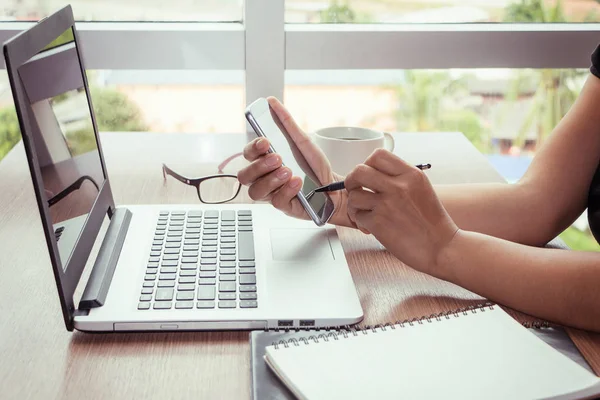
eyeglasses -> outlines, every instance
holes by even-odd
[[[219,173],[219,174],[196,178],[191,178],[185,177],[177,173],[164,164],[162,166],[164,180],[169,175],[181,182],[196,188],[199,200],[203,203],[208,204],[218,204],[227,202],[233,200],[239,194],[241,187],[236,175],[226,174]]]

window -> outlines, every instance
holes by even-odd
[[[83,21],[191,21],[214,22],[233,22],[242,20],[242,0],[204,0],[200,1],[186,0],[175,0],[171,1],[157,0],[72,0],[69,2],[73,9],[76,20]],[[4,0],[4,5],[0,7],[0,20],[37,20],[46,16],[67,4],[64,0],[38,0],[34,1]]]
[[[436,23],[541,22],[600,22],[600,4],[595,0],[567,0],[548,2],[541,0],[510,1],[506,0],[495,1],[483,0],[462,1],[458,0],[427,0],[423,1],[409,0],[341,0],[321,1],[287,0],[285,17],[287,23]]]

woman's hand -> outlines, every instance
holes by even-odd
[[[440,271],[435,271],[439,255],[458,232],[458,228],[443,207],[425,173],[417,168],[408,164],[387,150],[378,149],[364,163],[356,167],[345,179],[345,186],[348,193],[348,215],[363,232],[372,233],[389,251],[406,264],[416,269],[440,277]]]
[[[249,186],[248,193],[253,200],[269,201],[278,209],[289,215],[297,218],[308,219],[308,215],[296,197],[303,184],[302,178],[293,175],[289,168],[282,166],[282,160],[280,155],[275,153],[267,154],[270,144],[266,138],[257,138],[244,147],[244,156],[251,164],[238,172],[239,183]],[[270,97],[268,101],[310,167],[314,172],[320,183],[324,185],[344,179],[332,171],[329,162],[323,153],[298,126],[290,114],[277,99]],[[346,191],[330,192],[329,194],[335,206],[335,212],[329,222],[338,225],[353,226],[346,213],[347,195]]]

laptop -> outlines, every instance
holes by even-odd
[[[81,53],[81,46],[71,8],[67,6],[4,43],[4,55],[65,323],[67,330],[96,331],[222,330],[341,326],[360,322],[363,313],[340,241],[333,227],[318,227],[311,222],[292,219],[267,204],[122,205],[116,206],[112,195]],[[108,215],[108,228],[100,229]],[[91,252],[97,241],[100,250]],[[76,304],[76,288],[81,295]]]

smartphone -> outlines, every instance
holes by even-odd
[[[299,201],[316,225],[323,226],[331,217],[335,208],[330,196],[326,193],[315,193],[308,201],[306,195],[314,189],[325,184],[319,181],[316,175],[302,154],[265,98],[259,98],[247,107],[245,114],[247,120],[258,136],[267,138],[271,145],[269,152],[276,152],[281,156],[283,164],[289,168],[294,176],[298,176],[303,179],[303,186],[297,196]]]

